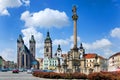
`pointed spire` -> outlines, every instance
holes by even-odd
[[[82,42],[80,45],[80,49],[83,49]]]
[[[45,41],[48,40],[46,41],[50,40],[51,42],[50,34],[48,30],[47,35]]]
[[[22,36],[23,35],[19,34],[19,40],[22,40]]]
[[[31,42],[35,42],[34,35],[31,35],[30,43]]]
[[[48,30],[47,35],[47,37],[50,37],[49,32]]]
[[[59,43],[57,50],[61,50],[60,44]]]
[[[23,39],[21,34],[19,34],[19,36],[17,40],[17,42],[23,42],[24,43]]]

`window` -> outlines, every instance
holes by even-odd
[[[87,61],[88,63],[88,60]]]
[[[91,60],[90,61],[91,63]]]
[[[49,52],[49,50],[50,49],[46,48],[46,52]]]

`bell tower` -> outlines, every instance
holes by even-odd
[[[44,42],[44,59],[45,57],[52,58],[52,41],[50,37],[49,31],[48,30],[46,38]]]
[[[33,35],[31,35],[31,40],[30,38],[29,43],[30,47],[29,45],[30,52],[32,55],[35,60],[35,55],[36,49],[35,51],[36,47],[35,44],[36,46],[36,42]]]
[[[20,65],[21,67],[21,56],[20,52],[23,45],[24,45],[24,41],[23,40],[22,35],[19,35],[18,39],[17,40],[17,67],[19,68]]]

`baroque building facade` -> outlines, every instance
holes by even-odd
[[[120,71],[120,52],[118,52],[109,57],[108,62],[108,71]]]
[[[63,60],[61,59],[63,59],[62,56],[62,50],[59,44],[58,47],[54,56],[52,53],[52,40],[51,40],[49,32],[47,32],[47,34],[46,38],[44,42],[44,54],[43,65],[43,69],[56,70],[58,65],[62,65]]]
[[[24,41],[22,37],[22,35],[19,35],[18,39],[17,40],[17,67],[20,68],[25,68],[26,69],[34,67],[32,68],[38,68],[37,65],[38,67],[38,63],[36,59],[35,58],[35,51],[36,47],[34,46],[36,46],[36,42],[33,35],[31,35],[31,39],[29,41],[29,50],[27,47],[24,43]]]

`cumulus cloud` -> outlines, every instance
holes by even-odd
[[[66,39],[57,39],[53,40],[53,45],[58,45],[58,44],[66,46],[64,45],[70,45],[70,48],[74,47],[73,46],[73,35],[68,38]],[[77,40],[79,43],[80,41],[80,37],[78,35]]]
[[[56,39],[53,41],[53,45],[59,45],[57,44],[64,45],[68,45],[69,43],[70,42],[66,39],[67,40],[60,39]]]
[[[101,48],[105,48],[111,46],[112,44],[108,39],[104,39],[104,38],[100,40],[97,40],[91,44],[87,43],[83,43],[84,47],[87,49],[93,49],[93,50]]]
[[[44,28],[42,27],[46,28],[55,27],[60,27],[58,28],[65,26],[67,26],[69,22],[68,19],[68,17],[65,12],[61,12],[57,10],[49,9],[51,8],[47,8],[43,10],[38,12],[31,13],[28,11],[23,12],[21,16],[21,21],[22,19],[25,23],[25,26],[28,27],[37,27]]]
[[[39,55],[39,54],[42,54],[43,55],[43,50],[44,50],[44,42],[43,42],[45,40],[43,39],[43,34],[37,31],[36,29],[31,27],[30,28],[26,28],[26,29],[21,30],[22,33],[23,33],[23,39],[25,44],[26,44],[29,49],[29,41],[31,39],[31,35],[34,35],[34,37],[36,41],[36,57],[41,56],[41,55]],[[38,53],[40,53],[38,54]]]
[[[7,60],[12,61],[16,61],[16,59],[17,55],[16,55],[14,50],[9,48],[6,48],[6,49],[1,52],[0,51],[0,56],[2,56],[4,60],[9,61]]]
[[[113,37],[120,38],[120,28],[115,28],[111,31],[110,35]]]
[[[22,0],[20,1],[24,4],[22,5],[28,6],[30,4],[30,0]]]
[[[24,41],[27,46],[29,45],[29,41],[31,38],[31,34],[32,36],[33,34],[36,41],[36,46],[37,48],[41,48],[43,45],[43,34],[39,32],[34,28],[27,28],[20,31],[22,32],[24,37],[23,36]]]
[[[29,5],[30,1],[28,0],[0,0],[0,15],[10,15],[9,11],[8,13],[8,8],[12,8],[19,7],[23,5]]]

